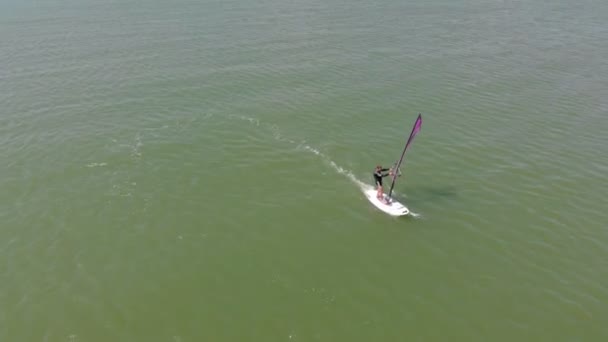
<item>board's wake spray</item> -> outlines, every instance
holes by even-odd
[[[374,188],[372,186],[365,183],[360,180],[350,171],[345,169],[337,164],[327,156],[318,150],[310,146],[305,144],[299,145],[304,149],[320,157],[325,161],[338,173],[344,175],[360,187],[363,191]]]

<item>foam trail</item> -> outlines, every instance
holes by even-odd
[[[338,173],[344,175],[356,184],[363,190],[367,190],[373,187],[365,183],[356,178],[353,173],[339,166],[328,157],[316,149],[304,143],[300,143],[297,148],[302,148],[320,157],[325,161]],[[263,124],[259,119],[241,115],[232,114],[227,116],[230,118],[249,122],[251,124],[259,127],[260,126],[269,130],[275,140],[286,142],[292,144],[296,144],[296,141],[284,137],[278,125],[276,124]]]
[[[328,157],[322,153],[318,150],[308,145],[303,144],[301,147],[306,150],[311,152],[319,156],[331,166],[334,170],[340,174],[344,175],[360,187],[362,191],[368,190],[372,188],[372,186],[363,182],[357,178],[351,171],[345,169],[338,165]]]
[[[102,167],[107,165],[107,163],[103,162],[99,163],[95,162],[88,164],[85,166],[90,168],[97,167]]]
[[[260,122],[259,119],[245,116],[231,114],[227,116],[230,118],[246,121],[250,122],[251,124],[255,124],[256,126],[260,126]]]

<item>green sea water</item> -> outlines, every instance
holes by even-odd
[[[0,1],[0,341],[333,341],[608,341],[608,107],[608,1],[435,0],[324,0],[295,1],[261,0],[194,1],[8,0]],[[417,216],[393,218],[374,208],[361,191],[372,184],[373,166],[394,164],[419,112],[424,123],[405,159],[395,196]]]

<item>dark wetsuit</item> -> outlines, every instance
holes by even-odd
[[[388,173],[384,174],[382,172],[391,170],[387,168],[384,168],[379,171],[377,171],[375,170],[373,175],[375,182],[376,186],[382,186],[382,178],[387,176],[389,175]]]

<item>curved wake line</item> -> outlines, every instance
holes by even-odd
[[[318,150],[306,144],[301,145],[302,148],[319,156],[333,168],[336,172],[345,176],[355,183],[355,184],[359,186],[362,191],[369,190],[373,188],[371,185],[367,184],[360,180],[350,171],[345,169],[338,165],[332,160],[324,154]]]
[[[345,176],[358,186],[362,192],[369,190],[375,187],[360,180],[349,170],[347,170],[337,164],[326,155],[317,149],[307,144],[303,141],[299,143],[291,139],[286,138],[281,134],[280,129],[276,124],[269,125],[261,123],[259,119],[238,115],[229,115],[229,117],[241,120],[247,121],[251,124],[257,126],[264,126],[271,131],[275,140],[286,142],[292,144],[298,144],[298,147],[314,154],[318,156],[331,166],[337,173]],[[410,209],[409,215],[416,218],[420,217],[420,214],[415,213]]]

